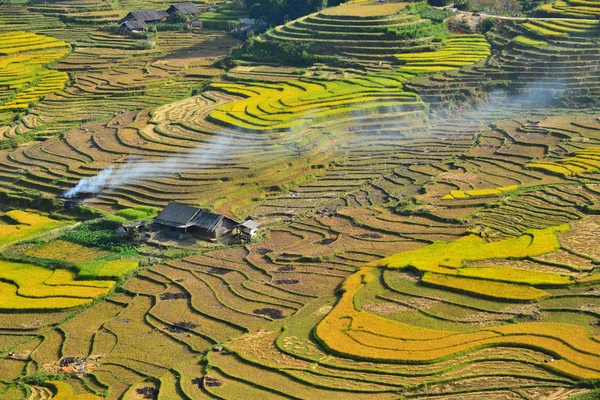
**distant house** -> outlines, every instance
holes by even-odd
[[[203,26],[203,22],[199,20],[193,20],[189,23],[189,27],[192,29],[201,29]]]
[[[258,228],[260,224],[252,219],[248,219],[236,227],[240,229],[240,234],[245,237],[250,239],[254,237],[257,232]]]
[[[138,11],[133,11],[127,14],[124,18],[119,21],[119,23],[124,23],[128,21],[141,21],[145,23],[157,23],[162,22],[167,19],[169,15],[166,11],[148,10],[136,10]]]
[[[218,239],[223,236],[231,233],[240,224],[226,216],[203,211],[197,208],[177,203],[169,203],[157,217],[153,220],[153,226],[157,229],[173,233],[186,234],[190,234],[209,239]]]
[[[268,28],[268,24],[263,20],[259,19],[247,18],[239,18],[237,21],[238,25],[234,32],[238,34],[246,34],[251,31],[257,33],[263,32]]]
[[[142,32],[147,29],[147,24],[143,21],[134,20],[130,20],[121,24],[121,26],[117,29],[121,33]]]
[[[199,14],[201,10],[197,8],[193,3],[189,2],[184,2],[186,3],[181,3],[175,4],[168,8],[166,12],[170,15],[174,15],[178,12],[180,12],[185,15],[192,15]]]

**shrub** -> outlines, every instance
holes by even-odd
[[[439,10],[429,9],[422,12],[421,13],[421,17],[424,18],[431,20],[435,22],[441,22],[453,14],[453,12],[449,10]]]
[[[121,217],[127,220],[138,220],[146,218],[148,214],[146,212],[138,210],[132,209],[125,209],[117,212],[117,216]]]
[[[136,50],[148,50],[153,48],[155,44],[156,43],[150,40],[142,40],[137,42],[133,45],[133,49]]]
[[[112,220],[106,220],[83,223],[74,229],[61,235],[60,239],[88,246],[95,247],[111,251],[120,252],[129,250],[135,248],[133,245],[122,241],[118,234],[116,233],[115,226],[119,226],[113,217]]]
[[[442,7],[446,6],[452,3],[452,0],[428,0],[428,2],[431,6]]]
[[[126,223],[126,218],[125,218],[121,216],[111,215],[107,215],[104,219],[106,223],[106,226],[109,226],[113,228],[116,228],[125,223]]]
[[[137,220],[148,219],[152,218],[157,214],[157,210],[155,207],[145,206],[138,206],[134,208],[129,208],[118,211],[116,215],[123,218],[127,220]]]
[[[478,23],[477,27],[477,31],[484,34],[493,29],[498,25],[498,20],[495,18],[487,17],[489,18],[485,18]]]
[[[471,9],[471,0],[455,0],[454,3],[455,8],[466,11]]]

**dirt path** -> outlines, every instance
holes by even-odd
[[[515,17],[495,15],[486,13],[457,10],[456,11],[457,14],[462,14],[467,15],[473,17],[487,17],[500,19],[507,20],[545,20],[549,21],[553,20],[568,21],[581,21],[596,22],[599,20],[591,18],[587,19],[577,18],[550,17]],[[440,10],[449,9],[453,8],[450,5],[445,7],[432,7]]]
[[[558,17],[553,18],[551,17],[515,17],[494,15],[485,13],[481,13],[466,11],[457,10],[457,13],[469,15],[475,17],[487,17],[506,20],[543,20],[550,21],[554,20],[565,21],[580,21],[597,22],[597,19],[566,18]]]

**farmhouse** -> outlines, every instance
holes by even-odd
[[[121,33],[125,32],[129,33],[134,32],[141,32],[146,30],[147,26],[145,22],[143,21],[134,20],[130,20],[125,22],[117,29]]]
[[[185,234],[189,234],[208,239],[218,239],[227,234],[235,234],[234,229],[241,224],[223,215],[203,211],[197,208],[177,203],[169,203],[157,217],[153,222],[153,228],[172,233]]]
[[[189,2],[184,2],[186,3],[181,3],[175,4],[168,8],[166,12],[170,15],[174,15],[178,12],[180,12],[185,15],[194,15],[199,13],[200,11],[193,3]]]
[[[247,220],[240,224],[236,227],[240,230],[240,235],[246,238],[252,238],[257,232],[258,228],[260,224],[252,219],[247,219]]]
[[[192,20],[191,22],[190,20],[189,27],[192,29],[201,29],[203,26],[203,22],[199,20]]]
[[[119,21],[120,23],[124,23],[128,21],[140,21],[146,23],[156,23],[164,21],[169,15],[166,11],[148,10],[136,10],[138,11],[133,11],[127,14],[124,18]]]
[[[246,18],[240,18],[236,21],[238,22],[238,27],[234,30],[239,33],[244,33],[246,34],[251,31],[257,33],[265,31],[268,27],[268,25],[265,21],[260,19]]]

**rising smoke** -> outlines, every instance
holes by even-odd
[[[75,187],[69,189],[63,193],[62,197],[67,198],[73,198],[78,196],[80,192],[92,193],[96,193],[100,191],[108,183],[115,170],[113,165],[101,171],[98,175],[93,177],[81,179]]]
[[[97,193],[103,190],[110,190],[137,180],[145,178],[160,178],[176,176],[185,171],[216,166],[218,162],[224,160],[234,147],[231,136],[225,135],[218,135],[215,141],[202,144],[187,152],[178,153],[163,160],[154,162],[148,161],[137,162],[132,161],[120,166],[110,166],[99,173],[95,176],[81,179],[73,188],[67,190],[61,197],[68,198],[76,198],[82,193]],[[564,82],[554,81],[551,88],[543,84],[526,85],[517,93],[503,89],[496,89],[489,92],[486,100],[473,105],[473,109],[466,113],[465,118],[472,119],[491,120],[506,117],[518,109],[521,116],[531,113],[535,115],[535,111],[556,105],[558,95],[564,90]],[[433,129],[436,124],[445,123],[443,119],[429,121],[429,130]],[[372,115],[354,112],[353,117],[357,119],[368,117]]]
[[[219,135],[215,141],[202,144],[189,151],[176,154],[160,161],[130,161],[123,165],[116,167],[112,165],[103,170],[93,177],[83,178],[73,187],[63,193],[62,198],[76,198],[82,193],[97,193],[103,190],[110,190],[143,178],[164,178],[176,176],[184,171],[213,166],[224,159],[232,150],[230,144],[231,136]]]

